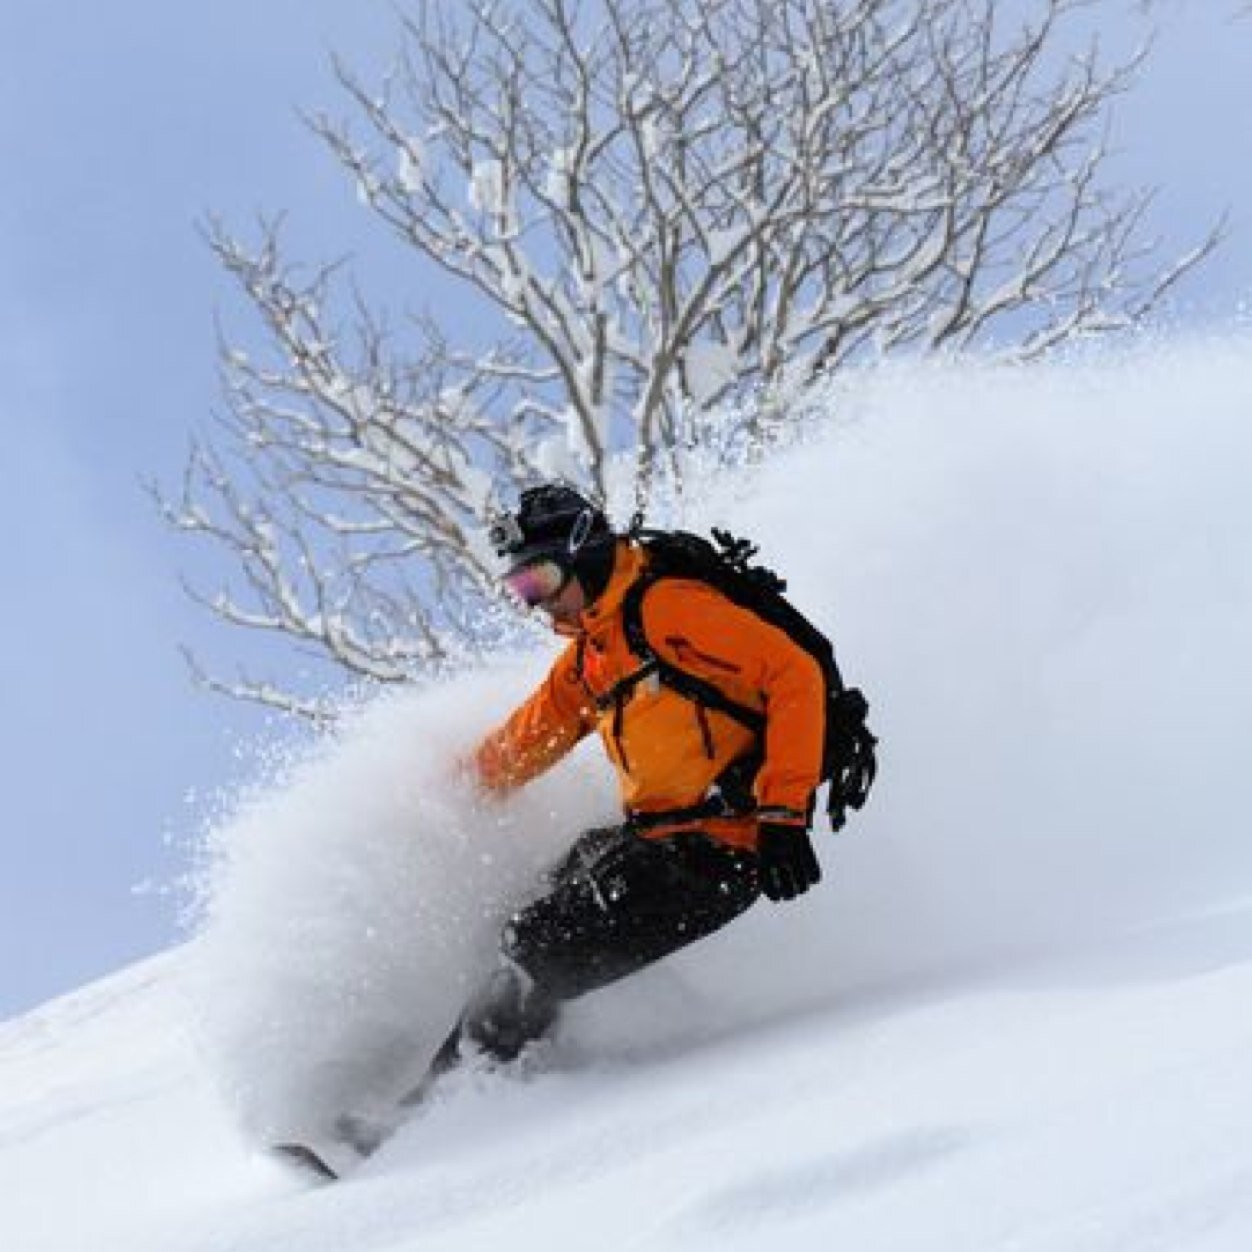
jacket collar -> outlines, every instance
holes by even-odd
[[[626,593],[640,576],[646,563],[646,557],[642,548],[628,540],[622,539],[617,544],[613,571],[603,593],[581,614],[581,625],[584,632],[592,632],[619,612]]]

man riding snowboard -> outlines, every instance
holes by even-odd
[[[614,533],[603,512],[570,487],[555,483],[523,492],[518,511],[491,528],[504,584],[521,604],[543,613],[568,644],[537,691],[471,753],[465,768],[483,792],[500,797],[536,778],[594,730],[619,778],[624,821],[584,833],[547,877],[547,892],[512,916],[502,931],[496,968],[472,997],[422,1080],[400,1105],[414,1107],[468,1049],[507,1064],[554,1025],[562,1003],[626,976],[721,928],[750,907],[762,892],[772,900],[791,900],[819,882],[821,873],[809,836],[816,788],[828,780],[831,827],[841,827],[847,807],[861,808],[875,775],[875,740],[865,724],[866,704],[860,690],[844,688],[829,641],[783,599],[780,579],[747,563],[755,548],[714,531],[721,552],[696,536],[653,532]],[[390,1128],[350,1114],[338,1118],[331,1145],[278,1144],[273,1151],[324,1178],[336,1178],[344,1151],[349,1165],[375,1150]]]
[[[542,613],[569,643],[535,693],[480,744],[470,763],[476,782],[489,794],[504,795],[550,768],[587,734],[596,731],[619,780],[625,819],[621,825],[586,832],[550,876],[550,891],[512,917],[502,932],[499,967],[469,1004],[434,1067],[435,1074],[455,1063],[464,1040],[497,1061],[509,1061],[553,1024],[561,1003],[625,976],[717,930],[748,908],[762,891],[772,900],[791,900],[819,882],[821,873],[808,832],[822,773],[827,696],[823,672],[815,657],[774,626],[701,580],[666,577],[647,584],[649,554],[644,544],[614,533],[603,513],[567,485],[547,485],[523,493],[518,511],[494,525],[491,538],[504,565],[503,582],[517,600]],[[647,585],[636,611],[657,665],[642,661],[629,636],[628,598]],[[661,672],[694,678],[694,692],[661,681]],[[734,709],[753,710],[759,730],[749,728]]]

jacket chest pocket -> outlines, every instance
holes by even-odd
[[[624,700],[602,706],[599,726],[601,735],[618,767],[637,780],[682,782],[692,774],[699,775],[701,789],[711,766],[726,756],[729,746],[722,718],[696,702],[662,685],[655,674],[638,683]]]

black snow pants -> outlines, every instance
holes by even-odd
[[[508,1061],[553,1025],[561,1002],[595,990],[634,972],[714,932],[747,909],[760,894],[755,856],[694,832],[661,839],[645,839],[626,827],[608,827],[587,831],[548,876],[549,891],[514,915],[501,933],[501,964],[465,1009],[456,1038],[466,1038],[496,1060]]]

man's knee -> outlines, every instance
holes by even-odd
[[[567,901],[558,902],[546,897],[536,904],[515,914],[502,930],[499,948],[502,959],[525,974],[533,985],[545,998],[556,1001],[575,998],[596,984],[596,954],[604,944],[599,940],[592,942],[586,918],[569,911]]]

